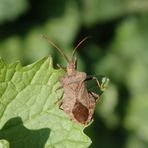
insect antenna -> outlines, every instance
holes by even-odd
[[[68,58],[61,48],[60,48],[47,37],[48,36],[42,35],[42,39],[43,38],[49,42],[49,44],[50,44],[57,49],[67,62],[69,62],[69,59]]]
[[[74,57],[74,55],[79,46],[85,41],[92,36],[88,36],[86,37],[80,41],[74,49],[72,53],[71,59],[75,58]]]

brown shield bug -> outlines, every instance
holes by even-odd
[[[92,76],[88,77],[86,73],[77,71],[77,61],[74,56],[75,53],[77,49],[88,37],[85,38],[81,41],[79,43],[73,50],[71,58],[69,59],[63,51],[63,50],[58,47],[45,36],[42,36],[49,41],[49,43],[53,45],[62,55],[67,62],[66,72],[64,76],[60,77],[59,80],[64,90],[64,94],[60,107],[62,109],[67,113],[72,120],[78,122],[82,124],[88,124],[92,118],[96,104],[96,101],[100,96],[94,92],[88,91],[85,81],[91,79],[96,80],[97,84],[103,92],[108,83],[109,79],[105,77],[102,79],[102,83],[100,84],[98,80],[94,77]]]

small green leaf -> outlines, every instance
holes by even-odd
[[[63,90],[58,88],[61,86],[58,80],[65,72],[61,69],[54,69],[52,63],[52,59],[49,57],[41,60],[33,64],[24,67],[23,68],[19,62],[10,65],[6,65],[1,59],[0,62],[0,130],[0,139],[5,139],[9,141],[11,147],[18,147],[16,148],[25,147],[34,147],[39,148],[43,147],[58,148],[85,148],[89,146],[91,142],[89,138],[83,133],[85,126],[79,124],[71,121],[64,111],[59,108],[58,101],[62,98]]]

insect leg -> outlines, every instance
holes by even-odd
[[[101,86],[98,80],[95,76],[87,76],[87,79],[86,77],[85,81],[90,80],[95,80],[97,84],[99,87],[100,89]]]
[[[87,76],[86,80],[94,80],[98,83],[97,84],[103,93],[108,87],[109,81],[109,80],[110,79],[104,76],[101,78],[101,84],[96,77],[92,76]]]
[[[91,91],[88,91],[89,93],[90,94],[94,97],[96,102],[97,102],[100,97],[101,96]]]

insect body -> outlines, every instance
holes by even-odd
[[[86,36],[74,49],[71,57],[69,60],[62,50],[49,40],[48,40],[50,43],[51,44],[59,50],[59,51],[64,57],[67,62],[66,73],[65,75],[59,78],[59,80],[64,90],[64,94],[60,108],[64,110],[69,116],[72,120],[78,122],[82,124],[88,124],[92,118],[96,104],[96,97],[98,100],[99,96],[100,95],[95,94],[94,92],[88,91],[85,81],[87,80],[87,76],[85,72],[81,72],[77,71],[77,62],[74,56],[76,50],[82,42],[84,42],[87,38]],[[99,82],[95,79],[97,82],[99,86],[100,88],[100,86]],[[94,79],[96,77],[91,77],[91,79]],[[47,37],[43,37],[46,38],[47,40]]]
[[[67,73],[59,79],[62,85],[64,90],[64,94],[62,103],[61,107],[70,117],[73,121],[75,121],[79,122],[83,124],[87,124],[90,120],[92,117],[95,107],[95,100],[92,94],[88,92],[85,82],[86,78],[87,78],[86,73],[77,71],[76,68],[75,61],[73,60],[74,61],[70,61],[67,66]]]

